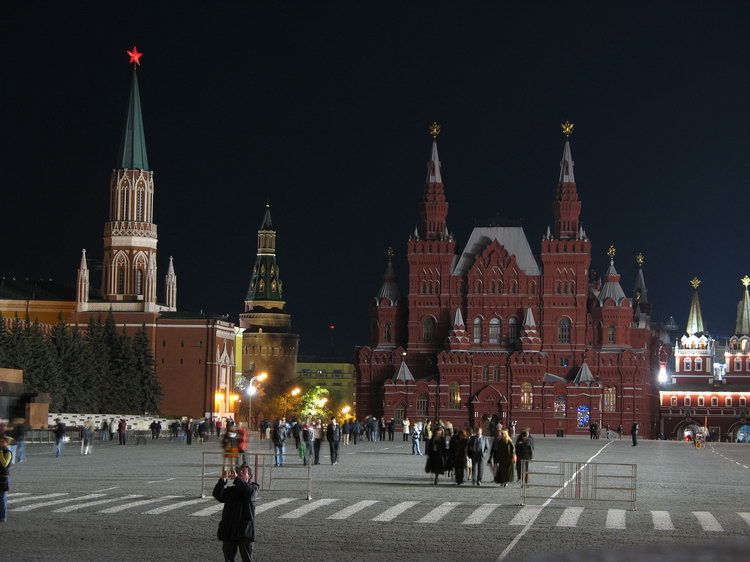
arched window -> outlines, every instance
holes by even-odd
[[[554,418],[566,418],[566,397],[560,395],[555,398],[554,407]]]
[[[500,381],[500,367],[498,366],[494,366],[493,371],[493,376],[492,380],[496,381]]]
[[[136,220],[140,222],[144,222],[144,190],[140,188],[137,192]]]
[[[125,269],[123,265],[119,265],[117,268],[116,281],[117,286],[116,287],[116,294],[125,294]]]
[[[483,366],[485,367],[482,367],[482,380],[484,381],[488,381],[489,377],[489,369],[487,366]]]
[[[558,343],[565,344],[571,343],[571,322],[569,318],[563,317],[558,324]]]
[[[703,396],[699,396],[697,399],[697,406],[702,407],[705,405],[705,400]]]
[[[714,397],[711,397],[711,406],[713,407],[717,407],[718,405],[718,399],[716,396],[712,396]]]
[[[500,342],[501,323],[500,319],[496,318],[492,318],[490,321],[489,332],[489,344],[499,344]]]
[[[143,269],[137,269],[135,273],[135,295],[143,295]]]
[[[515,317],[511,317],[508,322],[508,338],[511,343],[516,343],[518,340],[518,321]]]
[[[533,395],[532,386],[529,382],[525,382],[521,384],[521,410],[531,410],[533,405]]]
[[[584,405],[580,405],[577,409],[577,427],[582,428],[588,427],[590,423],[590,414],[589,407]]]
[[[604,389],[603,398],[604,396],[603,411],[606,413],[611,413],[616,412],[616,405],[617,393],[615,387],[607,387]]]
[[[518,290],[518,284],[516,280],[511,280],[510,285],[510,293],[513,294],[517,294]]]
[[[129,190],[124,188],[121,192],[121,217],[120,215],[121,220],[127,220],[127,213],[129,201]]]
[[[683,401],[683,405],[686,406],[691,406],[691,397],[689,396],[685,396]]]
[[[421,293],[423,294],[427,294],[427,285],[428,287],[427,281],[424,281],[424,279],[421,283]]]
[[[536,283],[535,281],[531,281],[529,285],[529,294],[533,296],[534,295],[536,294]]]
[[[422,339],[424,343],[432,343],[435,337],[435,332],[436,322],[434,318],[428,315],[423,321],[423,328]]]
[[[406,409],[405,404],[400,403],[395,406],[394,411],[394,419],[397,423],[401,423],[406,417]]]
[[[672,396],[670,399],[670,406],[676,407],[677,405],[677,398],[676,396]]]
[[[450,383],[449,388],[449,407],[455,409],[460,408],[461,404],[461,399],[460,390],[458,382],[455,381]]]
[[[742,396],[739,399],[739,406],[741,407],[745,407],[746,405],[746,397]]]
[[[614,325],[610,325],[607,329],[608,344],[615,344],[616,342],[616,330]]]
[[[746,361],[746,370],[749,371],[750,371],[750,358],[747,358]]]
[[[422,394],[417,397],[416,408],[417,406],[417,416],[422,417],[426,417],[428,414],[428,398],[427,394]]]
[[[383,329],[383,342],[386,343],[390,343],[392,339],[392,331],[391,324],[389,323],[385,323]]]
[[[684,360],[683,364],[684,366],[683,370],[686,371],[692,371],[692,360],[690,357],[686,357]]]
[[[734,363],[734,371],[736,372],[740,372],[742,369],[742,359],[740,358],[735,358]]]
[[[473,320],[473,342],[477,344],[482,342],[482,318],[478,317]]]
[[[703,372],[703,362],[701,357],[697,357],[695,360],[694,365],[694,371],[697,372]]]
[[[482,284],[481,280],[476,280],[474,288],[475,290],[474,292],[477,294],[481,294],[482,292]]]
[[[725,400],[725,406],[728,407],[732,407],[733,403],[732,397],[731,396],[727,396]]]

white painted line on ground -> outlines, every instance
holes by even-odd
[[[548,506],[555,497],[576,478],[585,465],[589,463],[600,454],[605,448],[614,443],[614,441],[609,441],[584,463],[574,474],[574,475],[552,494],[551,497],[544,502],[541,507],[544,508]],[[526,534],[533,524],[534,520],[533,518],[516,536],[500,554],[497,559],[497,562],[504,560],[522,537]]]
[[[738,512],[738,514],[750,527],[750,513],[744,512]]]
[[[175,480],[174,476],[173,478],[170,478],[163,480],[149,481],[145,483],[149,484],[158,483],[162,482],[166,482],[170,481]],[[210,473],[209,473],[207,474],[212,474]]]
[[[626,511],[621,509],[609,509],[607,514],[606,523],[606,529],[626,529],[626,523],[625,519]]]
[[[156,515],[161,514],[170,511],[204,502],[209,501],[209,498],[200,498],[196,499],[188,500],[171,504],[157,508],[143,512],[141,514]]]
[[[262,504],[256,508],[256,515],[264,512],[278,506],[287,504],[295,500],[295,498],[281,498],[276,500]]]
[[[583,507],[567,507],[563,512],[558,520],[556,524],[557,527],[576,527],[579,519],[583,511]]]
[[[32,493],[25,493],[13,492],[11,496],[11,494],[9,494],[9,497],[24,496],[30,495]]]
[[[412,507],[420,503],[419,501],[404,501],[388,509],[379,515],[371,519],[373,521],[377,521],[386,522],[390,521],[394,519],[399,515]]]
[[[483,523],[487,517],[489,517],[501,504],[486,503],[480,506],[468,517],[461,524],[468,525],[475,525]]]
[[[385,447],[381,450],[388,450],[389,448],[390,447]]]
[[[718,521],[711,513],[707,512],[693,512],[693,515],[697,518],[699,523],[704,531],[711,532],[723,532],[724,530],[720,523]]]
[[[53,494],[48,494],[36,496],[32,496],[20,498],[16,498],[12,496],[8,499],[7,503],[10,504],[32,500],[38,500],[69,495],[66,493],[51,493]]]
[[[102,513],[107,514],[117,513],[128,509],[150,504],[170,499],[175,499],[180,498],[183,496],[173,495],[168,495],[157,498],[154,498],[132,502],[116,506],[99,511],[98,513]]]
[[[289,519],[297,519],[317,509],[338,501],[337,499],[325,498],[314,501],[309,504],[305,505],[290,512],[280,516],[280,518]]]
[[[666,511],[651,511],[654,528],[656,530],[671,531],[675,530],[674,526],[671,519],[670,513]]]
[[[91,494],[75,498],[68,498],[56,500],[35,504],[23,506],[14,510],[15,511],[29,511],[43,507],[48,507],[48,506],[77,501],[80,501],[98,498],[103,496],[105,494]]]
[[[144,496],[141,495],[127,495],[129,496],[109,498],[79,504],[71,505],[51,511],[54,513],[67,513],[90,507],[122,500],[132,499]]]
[[[513,518],[509,523],[509,525],[514,526],[522,526],[526,525],[536,519],[543,508],[542,506],[524,506]]]
[[[430,512],[417,521],[417,523],[433,523],[438,521],[441,519],[457,506],[460,505],[460,502],[444,502],[439,506],[430,511]]]
[[[225,504],[216,502],[218,503],[205,508],[190,515],[192,516],[199,517],[206,517],[216,513],[222,510]]]
[[[113,486],[115,487],[104,488],[106,489],[96,490],[92,491],[92,493],[94,493],[108,491],[116,489],[119,489],[119,486]]]
[[[379,502],[379,500],[363,500],[343,509],[332,515],[327,519],[340,520],[346,519],[366,508]]]

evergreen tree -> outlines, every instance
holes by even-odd
[[[18,367],[24,371],[25,388],[27,392],[48,393],[52,395],[51,411],[62,411],[64,404],[64,397],[65,391],[61,374],[61,365],[54,347],[49,337],[44,334],[39,323],[36,322],[27,326],[25,330],[21,330],[16,349],[18,356]]]
[[[110,350],[106,333],[101,320],[92,318],[89,322],[86,338],[84,364],[85,362],[85,399],[92,413],[110,413],[115,411],[111,408],[112,388],[109,384],[109,362]]]
[[[91,391],[87,386],[86,344],[77,326],[69,327],[61,317],[58,323],[52,330],[50,334],[50,340],[56,351],[57,357],[61,368],[58,394],[62,404],[62,408],[64,412],[85,413],[92,412],[89,396]]]
[[[4,318],[0,316],[0,368],[7,368],[8,359],[7,354],[7,343],[8,331],[6,328],[6,323]]]
[[[159,406],[163,397],[163,392],[155,372],[155,363],[145,325],[143,325],[136,333],[133,340],[133,350],[135,362],[135,369],[139,379],[139,398],[138,402],[139,412],[144,412],[155,413],[159,412]]]

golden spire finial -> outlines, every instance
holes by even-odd
[[[645,258],[643,254],[642,253],[638,253],[636,256],[636,261],[639,266],[641,266],[644,264]]]
[[[574,123],[569,122],[571,121],[566,121],[565,123],[561,123],[562,131],[566,138],[571,137],[569,136],[573,133],[574,127]]]
[[[429,126],[429,131],[430,135],[433,137],[434,141],[440,133],[441,131],[441,125],[436,122],[433,122],[433,124]]]
[[[701,280],[696,277],[694,277],[690,282],[693,288],[697,290],[701,282]]]
[[[611,258],[609,259],[613,260],[616,254],[616,248],[612,245],[610,245],[606,253]]]
[[[387,252],[387,256],[388,258],[392,258],[395,254],[395,252],[392,247],[388,247]]]
[[[750,277],[747,276],[749,275],[745,275],[741,280],[741,283],[747,288],[750,284]]]

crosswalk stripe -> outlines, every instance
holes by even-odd
[[[142,514],[155,515],[161,514],[166,512],[193,505],[206,502],[209,498],[198,498],[174,503],[159,507],[148,511],[142,512]]]
[[[104,496],[104,494],[89,494],[81,497],[60,499],[47,502],[40,503],[22,506],[14,510],[18,512],[23,511],[29,511],[43,507],[48,507],[48,506],[77,501],[80,501],[98,498]]]
[[[32,494],[30,493],[23,493],[13,492],[12,497],[21,496],[26,496]]]
[[[674,526],[671,519],[670,513],[666,511],[651,511],[654,528],[656,530],[661,530],[670,531],[675,530]]]
[[[337,499],[326,498],[317,500],[296,509],[290,512],[280,516],[280,518],[289,519],[296,519],[301,517],[314,510],[338,501]]]
[[[576,527],[579,519],[583,511],[583,507],[567,507],[563,512],[558,520],[556,524],[557,527]]]
[[[346,519],[366,508],[380,502],[377,500],[363,500],[343,509],[332,515],[327,519],[340,520]]]
[[[53,510],[53,513],[67,513],[95,506],[131,498],[144,497],[141,495],[128,495],[130,496],[121,497],[107,498],[90,502],[79,504],[70,505],[59,509]]]
[[[486,503],[480,506],[461,523],[465,525],[475,525],[483,523],[487,517],[491,515],[501,504]]]
[[[524,506],[513,518],[509,523],[509,525],[514,526],[524,526],[527,524],[541,512],[543,506]]]
[[[124,504],[105,509],[98,512],[99,513],[109,514],[116,513],[132,508],[141,506],[166,500],[171,499],[181,498],[182,496],[171,495],[161,496],[162,497],[137,501]]]
[[[626,529],[626,511],[621,509],[609,509],[607,514],[606,523],[606,528],[611,529]]]
[[[398,516],[412,507],[420,503],[419,501],[404,501],[386,510],[379,515],[371,519],[373,521],[386,522],[390,521],[394,519]]]
[[[10,497],[6,503],[11,504],[33,500],[39,500],[68,495],[67,493],[51,493],[53,494],[48,494],[36,496],[31,496],[20,498]]]
[[[460,502],[444,502],[439,506],[430,511],[430,512],[417,521],[417,523],[433,523],[438,521],[441,519],[457,506],[460,505]]]
[[[281,505],[284,505],[289,503],[295,501],[295,498],[281,498],[276,500],[262,504],[256,508],[256,514],[260,514],[266,511]]]
[[[738,512],[738,514],[750,527],[750,513],[744,512]]]
[[[222,510],[225,504],[216,502],[218,503],[210,506],[191,514],[191,516],[200,517],[206,517],[218,512]]]
[[[713,532],[720,532],[725,531],[721,525],[715,517],[711,513],[707,512],[693,512],[693,515],[697,518],[699,523],[704,531]]]

